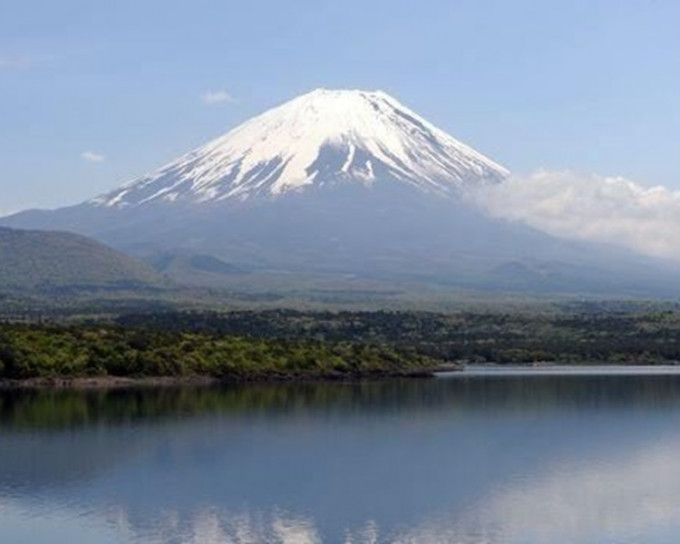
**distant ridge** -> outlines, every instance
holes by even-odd
[[[146,265],[106,246],[80,235],[62,232],[34,231],[0,228],[0,292],[29,292],[33,291],[48,292],[101,289],[133,289],[162,287],[166,282],[162,276]]]

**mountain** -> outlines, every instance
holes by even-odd
[[[508,173],[505,169],[432,125],[383,92],[316,90],[258,116],[208,144],[193,151],[155,172],[91,201],[89,205],[120,208],[161,202],[200,204],[250,200],[260,197],[269,198],[331,185],[358,184],[367,187],[386,182],[438,195],[457,195],[461,187],[473,183],[501,181]]]
[[[135,254],[187,283],[233,286],[285,278],[287,283],[313,276],[335,279],[442,286],[455,289],[539,291],[617,295],[677,295],[677,268],[613,248],[558,239],[528,227],[490,218],[468,203],[467,193],[488,184],[504,183],[508,170],[442,131],[384,92],[315,90],[257,116],[224,135],[149,174],[81,204],[52,211],[28,211],[0,220],[6,226],[68,230],[89,235],[114,247]]]
[[[30,231],[0,228],[0,292],[29,292],[38,291],[48,293],[69,291],[101,289],[111,290],[124,289],[158,288],[167,282],[150,267],[106,246],[80,235],[62,232]]]

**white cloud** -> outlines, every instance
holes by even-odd
[[[227,92],[223,90],[216,91],[208,91],[201,95],[201,99],[205,105],[215,105],[229,103],[234,103],[235,99]]]
[[[523,222],[554,235],[568,238],[611,243],[653,256],[680,260],[680,193],[660,186],[647,188],[621,177],[604,177],[596,175],[579,175],[568,171],[556,172],[541,170],[528,177],[514,177],[499,185],[485,188],[475,195],[482,207],[493,216]]]
[[[94,163],[102,162],[107,158],[103,155],[92,151],[83,151],[80,156],[84,160],[90,162],[96,162]]]

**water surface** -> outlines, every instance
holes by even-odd
[[[86,392],[0,392],[0,524],[3,542],[20,543],[246,543],[269,542],[294,543],[550,543],[677,543],[680,534],[680,374],[676,368],[614,370],[477,369],[436,379],[353,384],[280,385]]]

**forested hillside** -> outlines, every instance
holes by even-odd
[[[79,235],[63,232],[31,231],[0,228],[0,293],[27,292],[38,292],[50,294],[74,292],[85,289],[109,289],[158,288],[165,284],[163,277],[148,266],[95,241]]]

